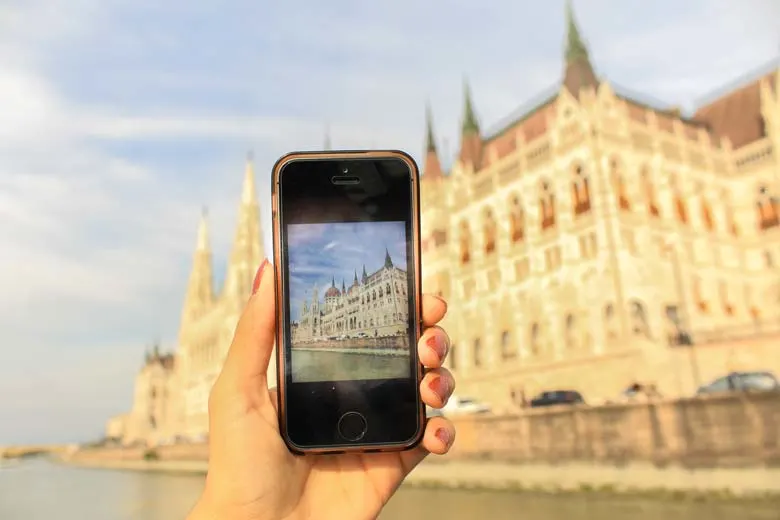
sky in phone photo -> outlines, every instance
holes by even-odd
[[[384,265],[386,250],[390,255],[394,266],[406,271],[406,243],[404,222],[362,222],[354,223],[297,224],[288,226],[288,241],[292,319],[296,322],[300,315],[303,297],[311,301],[313,285],[318,284],[320,302],[324,302],[324,293],[332,284],[334,280],[337,288],[341,291],[342,281],[348,289],[352,284],[356,275],[361,280],[364,265],[369,276]]]

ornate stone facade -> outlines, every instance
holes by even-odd
[[[780,369],[780,351],[774,334],[780,330],[780,230],[778,196],[780,185],[780,70],[750,80],[686,117],[677,110],[653,107],[633,99],[595,73],[569,7],[564,74],[559,89],[491,137],[482,135],[467,88],[460,152],[448,174],[442,170],[428,112],[428,141],[422,188],[423,274],[425,291],[442,294],[451,304],[445,324],[454,342],[449,362],[458,379],[459,393],[510,407],[513,396],[560,388],[578,389],[590,400],[610,398],[636,380],[655,382],[666,395],[685,394],[712,377],[737,368]]]
[[[364,264],[360,281],[356,271],[351,285],[348,289],[343,280],[341,291],[336,286],[335,278],[331,281],[331,286],[325,291],[324,300],[320,301],[319,290],[316,284],[312,290],[311,300],[305,298],[301,305],[301,316],[292,325],[293,345],[314,341],[367,337],[383,337],[407,334],[408,304],[406,271],[395,266],[388,251],[386,251],[383,266],[369,275]]]
[[[121,429],[124,442],[144,441],[154,443],[182,438],[198,441],[208,434],[208,396],[229,348],[241,312],[250,295],[253,280],[257,269],[264,256],[261,234],[259,211],[252,162],[247,161],[234,244],[229,260],[224,284],[220,292],[215,289],[213,280],[212,259],[206,215],[201,219],[191,273],[184,302],[179,333],[179,345],[176,353],[157,360],[157,356],[152,356],[136,379],[133,411],[125,416],[112,419],[106,427],[113,434]],[[272,360],[268,375],[270,384],[275,385],[275,364]],[[161,392],[166,397],[160,402]]]

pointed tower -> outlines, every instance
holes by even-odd
[[[242,307],[250,295],[253,280],[264,254],[261,237],[260,220],[253,167],[253,159],[250,152],[247,159],[234,242],[227,270],[224,295],[229,300]]]
[[[430,104],[426,104],[426,156],[423,174],[423,179],[430,180],[434,180],[442,178],[443,174],[437,151],[436,142],[434,134],[432,115]]]
[[[183,309],[182,324],[187,323],[201,315],[212,303],[214,295],[213,290],[212,258],[209,240],[207,213],[205,207],[202,212],[197,235],[197,242],[193,260],[193,267],[190,275]]]
[[[391,257],[387,248],[386,249],[386,253],[384,263],[384,267],[388,269],[394,268],[393,267],[393,263]]]
[[[464,80],[464,113],[462,122],[461,137],[461,146],[459,155],[459,159],[462,165],[475,169],[479,167],[481,156],[482,142],[479,125],[473,105],[470,88],[468,82]]]
[[[596,88],[599,82],[592,66],[587,48],[582,38],[574,16],[572,1],[566,0],[566,18],[567,32],[565,52],[565,66],[563,84],[573,96],[578,97],[581,91],[586,88]]]
[[[367,283],[368,279],[368,277],[366,269],[365,264],[363,265],[362,278],[362,282],[363,284]]]

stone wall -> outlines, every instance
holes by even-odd
[[[303,341],[295,344],[292,349],[299,348],[316,349],[320,348],[325,349],[331,349],[335,348],[342,349],[362,349],[371,348],[394,349],[401,349],[408,350],[408,339],[406,335],[400,336],[391,336],[371,338],[349,338],[342,340]]]
[[[594,407],[578,407],[530,410],[518,415],[462,418],[457,420],[458,437],[452,452],[452,457],[489,459],[506,461],[555,464],[578,462],[609,465],[621,465],[633,462],[646,462],[656,466],[679,465],[690,468],[768,466],[780,465],[780,393],[757,393]]]

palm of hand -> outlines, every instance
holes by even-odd
[[[411,469],[410,452],[364,455],[317,456],[296,456],[291,453],[280,437],[275,405],[276,397],[273,393],[267,397],[247,406],[237,401],[233,418],[223,417],[211,423],[215,433],[224,440],[226,450],[217,454],[209,473],[210,491],[234,509],[241,509],[239,517],[254,520],[307,518],[330,519],[375,518]]]
[[[212,389],[209,401],[209,468],[205,491],[189,519],[250,520],[323,519],[354,520],[372,519],[376,517],[409,472],[429,453],[445,454],[449,449],[455,434],[453,425],[443,417],[429,418],[421,445],[403,452],[382,454],[358,455],[299,456],[291,454],[280,435],[277,416],[275,391],[269,391],[266,375],[275,339],[274,273],[261,267],[259,287],[247,305],[239,322],[224,366]],[[428,369],[420,386],[421,399],[429,406],[442,408],[454,389],[453,376],[442,366],[450,343],[446,333],[435,325],[446,314],[446,303],[438,298],[425,296],[423,300],[423,322],[427,328],[417,347],[420,362]]]

